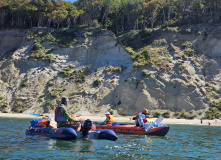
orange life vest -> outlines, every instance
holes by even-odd
[[[114,116],[110,115],[109,116],[110,119],[106,122],[106,124],[112,122],[113,122],[113,117]]]

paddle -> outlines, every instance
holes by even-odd
[[[73,117],[80,117],[81,115],[82,114],[75,116],[73,115],[75,114],[72,114],[68,113]]]
[[[42,114],[32,113],[30,113],[30,115],[35,116],[44,116]]]

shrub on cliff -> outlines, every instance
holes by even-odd
[[[212,102],[211,107],[215,107],[216,108],[220,111],[221,111],[221,98],[217,101],[213,101],[213,104]]]
[[[165,118],[170,118],[171,112],[168,110],[161,115]]]
[[[214,107],[210,107],[206,112],[206,116],[205,114],[204,119],[207,119],[211,120],[216,118],[219,119],[221,115],[221,114],[220,114],[218,109]]]
[[[162,114],[160,111],[157,111],[153,113],[153,117],[156,118],[160,117]]]

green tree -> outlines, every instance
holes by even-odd
[[[9,0],[2,0],[4,1],[0,1],[0,27],[3,26],[5,26],[5,22],[8,10],[9,6]]]
[[[55,28],[59,29],[61,22],[67,17],[68,13],[67,11],[63,10],[54,10],[52,13],[52,18],[57,27]]]
[[[77,19],[82,13],[83,15],[83,11],[82,10],[78,10],[76,6],[72,6],[74,7],[70,10],[69,15],[70,21],[73,22],[73,26],[75,26]]]
[[[67,18],[68,12],[66,9],[66,8],[62,0],[58,0],[57,2],[52,1],[54,4],[54,9],[50,15],[57,29],[59,29],[62,22],[65,22],[63,21]]]
[[[157,10],[159,6],[158,2],[157,4],[155,0],[150,0],[152,1],[148,1],[146,4],[144,1],[143,5],[144,13],[146,16],[146,20],[149,21],[150,21],[151,27],[152,30],[154,25],[154,24],[156,20],[157,14]]]
[[[102,6],[102,0],[78,0],[76,4],[79,9],[79,10],[83,10],[84,12],[84,19],[85,19],[87,24],[89,25],[87,26],[90,26],[94,20],[100,16],[100,14]]]
[[[9,2],[11,9],[12,18],[11,22],[11,26],[13,27],[15,26],[20,27],[24,25],[22,22],[24,22],[23,20],[24,6],[28,4],[29,2],[29,0],[13,0],[9,1]]]
[[[160,6],[158,7],[162,10],[163,18],[163,25],[165,23],[166,19],[165,9],[166,5],[166,0],[156,0],[156,3]]]
[[[53,19],[53,17],[52,13],[54,9],[54,3],[53,5],[52,1],[48,0],[46,1],[45,2],[45,14],[46,18],[47,26],[50,27]]]

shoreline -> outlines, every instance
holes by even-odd
[[[180,119],[164,118],[162,122],[162,123],[171,124],[181,124],[196,125],[209,125],[210,122],[210,126],[221,126],[221,120],[217,119],[211,120],[203,120],[203,123],[201,124],[201,120],[199,119]],[[19,113],[0,113],[0,117],[11,118],[31,118],[35,119],[39,117],[37,116],[33,116],[29,114]],[[89,115],[91,116],[81,116],[76,118],[82,119],[84,120],[89,119],[93,121],[97,121],[99,122],[104,121],[106,117],[104,116],[93,116]],[[113,117],[115,122],[124,122],[133,123],[134,121],[135,120],[131,120],[132,116],[123,116],[121,117]],[[155,117],[154,120],[156,119]],[[52,115],[51,113],[50,115]]]

